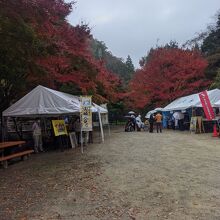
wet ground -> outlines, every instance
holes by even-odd
[[[198,219],[211,220],[220,220],[220,138],[211,138],[211,134],[192,134],[185,132],[164,131],[162,134],[142,132],[125,133],[122,128],[112,129],[111,137],[106,139],[104,144],[94,144],[87,146],[83,155],[79,148],[67,150],[63,152],[57,151],[33,155],[26,161],[14,163],[7,169],[0,169],[0,220],[29,219],[38,220],[42,219],[55,220],[59,219],[68,220],[81,220],[145,219],[155,220],[161,219],[184,220]]]

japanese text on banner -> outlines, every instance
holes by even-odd
[[[91,96],[81,96],[81,102],[80,113],[81,127],[82,131],[92,131],[92,103]]]

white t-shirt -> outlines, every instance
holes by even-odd
[[[35,122],[32,127],[33,133],[33,135],[41,135],[41,129],[38,123],[36,122]]]
[[[139,128],[140,127],[141,127],[142,122],[140,116],[137,116],[136,118],[136,122]]]

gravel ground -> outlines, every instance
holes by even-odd
[[[31,156],[27,161],[14,163],[7,169],[0,169],[0,220],[7,220],[33,220],[49,219],[54,220],[60,219],[67,220],[84,220],[143,219],[158,220],[162,219],[183,220],[199,219],[210,220],[220,220],[220,138],[211,138],[211,134],[203,134],[197,135],[186,132],[166,131],[160,134],[155,133],[139,132],[125,133],[122,128],[112,129],[111,137],[106,139],[105,144],[93,144],[86,147],[85,153],[81,154],[79,148],[62,152],[49,152]]]

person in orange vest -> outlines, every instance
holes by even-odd
[[[156,113],[154,120],[155,118],[156,123],[157,133],[159,132],[159,129],[161,134],[162,132],[162,118],[163,118],[162,114],[159,113],[161,112],[157,112],[157,115]]]

